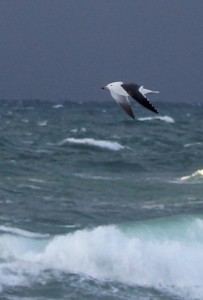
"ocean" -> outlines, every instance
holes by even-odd
[[[135,103],[133,105],[137,120],[132,120],[112,101],[79,103],[39,101],[2,101],[0,103],[0,208],[0,300],[54,300],[58,299],[143,300],[194,300],[203,299],[203,130],[203,105],[155,103],[160,114],[153,114]]]

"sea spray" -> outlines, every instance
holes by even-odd
[[[102,226],[96,227],[92,229],[84,229],[62,235],[41,238],[28,237],[4,234],[0,236],[0,251],[2,263],[0,265],[0,271],[5,281],[5,272],[9,283],[9,277],[18,277],[19,271],[25,275],[36,276],[36,280],[48,270],[58,270],[58,272],[81,274],[100,280],[120,282],[124,284],[147,287],[158,289],[168,289],[170,293],[184,294],[186,290],[190,294],[194,294],[198,291],[203,296],[202,282],[203,270],[203,236],[202,232],[203,224],[203,219],[198,216],[182,216],[174,218],[160,219],[116,225]],[[21,276],[21,286],[22,282],[23,275]],[[18,265],[18,272],[15,270]],[[25,280],[25,286],[28,280]],[[27,269],[27,265],[31,266]]]

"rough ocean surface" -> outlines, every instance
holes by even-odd
[[[134,104],[137,119],[133,121],[113,103],[56,103],[37,101],[0,101],[1,136],[0,143],[0,203],[1,207],[0,220],[0,299],[5,300],[107,299],[172,300],[203,299],[203,133],[203,106],[156,103],[160,115],[155,115]]]

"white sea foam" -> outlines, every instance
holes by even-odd
[[[33,238],[42,238],[50,236],[48,234],[44,234],[32,232],[17,228],[13,227],[5,226],[1,225],[3,226],[0,226],[0,232],[5,233],[7,233],[20,236],[22,237]]]
[[[59,108],[63,108],[63,105],[61,104],[57,104],[51,107],[58,109]]]
[[[22,285],[23,281],[26,286],[29,276],[38,280],[45,270],[57,270],[63,272],[81,274],[87,275],[99,280],[116,281],[129,284],[167,290],[171,293],[177,294],[188,299],[202,299],[203,295],[202,281],[203,273],[203,233],[202,235],[203,219],[196,217],[186,221],[176,220],[175,222],[139,223],[134,223],[130,224],[126,227],[113,226],[101,226],[91,230],[83,229],[65,235],[55,236],[53,238],[39,239],[28,238],[9,235],[0,235],[0,262],[4,259],[4,263],[0,263],[0,285],[5,284]]]
[[[190,181],[203,180],[203,169],[199,169],[201,170],[198,170],[191,174],[186,176],[181,177],[180,180],[183,181]]]
[[[29,120],[27,119],[22,119],[21,121],[25,123],[29,123]]]
[[[47,126],[48,122],[47,120],[42,120],[44,121],[39,121],[38,124],[40,126]]]
[[[96,180],[101,180],[112,181],[121,180],[121,178],[117,176],[109,177],[111,176],[102,176],[96,175],[85,173],[75,173],[74,176],[84,179],[89,180],[89,179]]]
[[[198,146],[201,146],[203,144],[200,142],[193,142],[195,143],[190,143],[184,144],[185,149],[186,148]]]
[[[46,183],[46,181],[38,178],[28,178],[29,181],[39,183]]]
[[[37,186],[38,185],[24,184],[20,184],[16,186],[22,189],[27,188],[35,190],[41,190],[41,187]]]
[[[83,145],[91,146],[100,148],[107,149],[114,151],[118,151],[124,149],[125,147],[120,144],[120,143],[112,141],[102,140],[96,140],[92,138],[83,138],[79,139],[75,138],[66,138],[68,139],[64,139],[60,144],[61,145],[68,143],[72,144]]]
[[[73,133],[83,132],[83,133],[87,131],[88,130],[84,127],[80,127],[82,128],[75,128],[69,131]]]
[[[167,123],[175,123],[175,121],[172,117],[168,116],[155,116],[151,117],[141,117],[137,119],[140,121],[149,121],[158,120],[163,121]]]

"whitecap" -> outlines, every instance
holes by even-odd
[[[43,121],[39,121],[38,124],[40,126],[47,126],[48,122],[49,121],[45,120]]]
[[[21,121],[25,123],[29,123],[29,120],[27,119],[22,119]]]
[[[78,129],[76,128],[72,129],[71,128],[70,132],[75,133],[79,132],[78,131]]]
[[[41,187],[35,185],[27,184],[19,184],[18,187],[21,188],[28,188],[34,190],[41,190]]]
[[[88,130],[84,127],[82,127],[78,129],[78,128],[71,129],[70,132],[74,133],[83,132],[83,133],[87,131]]]
[[[1,227],[0,225],[0,231],[3,233],[8,233],[10,234],[19,236],[29,238],[45,238],[50,236],[48,234],[44,234],[32,232],[25,230],[19,228],[6,226],[2,225]]]
[[[115,177],[103,176],[95,175],[83,173],[75,173],[74,176],[79,178],[89,180],[89,179],[92,180],[90,179],[94,180],[113,181],[119,180],[122,178],[118,177],[113,176]]]
[[[52,270],[89,276],[98,280],[107,280],[136,285],[142,287],[149,287],[160,290],[162,289],[170,293],[178,295],[185,299],[202,299],[203,295],[202,281],[203,271],[203,240],[202,236],[203,220],[198,217],[186,217],[184,218],[175,218],[129,223],[125,226],[121,225],[100,226],[92,229],[87,228],[62,235],[56,235],[52,237],[41,239],[18,237],[10,235],[6,235],[0,236],[0,258],[4,258],[4,262],[0,264],[0,283],[16,285],[23,284],[27,284],[26,278],[32,275],[32,281],[39,280],[39,276],[43,276],[43,271]],[[22,282],[18,283],[19,273],[22,277]]]
[[[200,142],[193,142],[195,143],[190,143],[184,144],[184,147],[187,148],[196,146],[200,146],[203,144]]]
[[[180,180],[183,181],[193,181],[193,182],[197,180],[203,180],[203,169],[200,169],[191,174],[186,176],[181,177]]]
[[[29,181],[39,183],[46,183],[46,181],[38,178],[28,178]]]
[[[175,121],[172,117],[168,116],[156,116],[152,117],[141,117],[137,119],[140,121],[149,121],[158,120],[163,121],[167,123],[175,123]]]
[[[57,104],[51,107],[58,109],[59,108],[63,108],[63,105],[61,104]]]
[[[118,151],[124,149],[125,147],[120,144],[121,143],[105,140],[96,140],[92,138],[83,138],[79,139],[73,138],[67,138],[60,142],[59,145],[63,145],[67,143],[79,145],[83,145],[92,146],[96,147],[110,150],[114,151]]]

